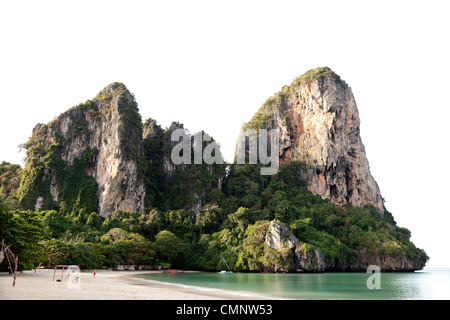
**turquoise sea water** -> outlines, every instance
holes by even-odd
[[[144,279],[190,287],[203,288],[231,291],[241,293],[256,294],[265,297],[287,299],[433,299],[450,299],[450,269],[423,269],[425,270],[412,273],[385,273],[381,272],[379,277],[380,289],[368,289],[367,282],[371,274],[365,273],[332,273],[310,274],[277,274],[243,273],[224,274],[214,273],[182,273],[174,274],[160,273],[140,275]]]

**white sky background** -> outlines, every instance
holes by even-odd
[[[20,164],[25,155],[16,148],[31,136],[32,128],[38,123],[46,123],[71,107],[92,98],[110,82],[123,82],[136,97],[143,119],[154,118],[165,128],[173,121],[181,121],[192,133],[203,129],[220,143],[226,160],[232,161],[236,141],[242,124],[250,119],[266,99],[297,77],[312,68],[328,66],[351,86],[360,112],[362,138],[373,175],[378,183],[387,206],[399,225],[412,230],[412,241],[430,255],[429,267],[450,267],[449,236],[450,224],[448,198],[450,171],[447,167],[448,160],[450,104],[446,96],[450,88],[449,1],[161,1],[0,1],[0,160]]]

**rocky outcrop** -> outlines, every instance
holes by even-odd
[[[292,254],[290,256],[292,260],[288,264],[290,267],[286,270],[281,270],[284,271],[311,272],[325,272],[326,266],[324,256],[321,251],[313,246],[313,245],[300,242],[284,224],[276,221],[270,221],[267,232],[265,236],[265,245],[278,251],[286,248],[290,250]]]
[[[323,253],[318,249],[312,245],[303,243],[304,244],[298,244],[295,249],[295,253],[294,260],[297,267],[297,271],[302,272],[322,272],[326,271],[326,267],[327,267]]]
[[[261,230],[265,249],[262,251],[267,255],[267,249],[271,249],[276,250],[279,260],[271,260],[274,264],[263,263],[263,269],[272,272],[302,272],[313,273],[330,271],[335,272],[351,271],[352,272],[365,272],[370,265],[378,265],[383,272],[410,271],[419,270],[423,268],[425,264],[425,260],[415,259],[405,256],[395,256],[391,254],[378,254],[368,253],[366,248],[359,248],[357,251],[357,257],[346,262],[339,258],[326,257],[320,249],[312,244],[299,241],[289,228],[277,220],[273,220],[262,225]],[[387,248],[385,244],[380,244]]]
[[[426,261],[418,259],[412,259],[404,255],[398,257],[394,257],[391,255],[384,255],[375,257],[370,257],[370,253],[369,255],[366,248],[362,248],[358,250],[358,263],[351,266],[351,271],[366,271],[369,265],[376,265],[380,267],[381,271],[386,272],[395,272],[399,271],[406,272],[412,272],[416,270],[420,270],[424,268]]]
[[[153,138],[159,135],[162,130],[160,126],[157,124],[156,120],[150,118],[148,119],[147,119],[144,125],[143,136],[143,140],[145,140]]]
[[[138,175],[138,156],[141,152],[142,136],[142,125],[141,120],[134,97],[123,84],[113,83],[102,90],[95,98],[77,106],[62,114],[47,125],[41,124],[37,125],[30,140],[25,146],[27,150],[27,160],[26,169],[28,173],[37,172],[41,175],[41,180],[30,181],[22,186],[21,199],[35,197],[42,209],[48,209],[62,201],[73,201],[67,194],[83,193],[83,187],[68,178],[67,171],[78,166],[80,160],[89,151],[89,157],[82,171],[72,180],[79,179],[85,174],[93,178],[97,184],[96,195],[98,202],[98,214],[106,216],[118,209],[125,211],[136,212],[143,210],[145,193],[143,181]],[[30,192],[39,188],[39,192]],[[61,198],[61,192],[67,196]],[[47,186],[46,181],[50,182]]]
[[[280,250],[286,246],[290,249],[294,248],[298,242],[298,240],[286,226],[282,223],[274,221],[271,221],[267,232],[265,238],[265,244],[270,247],[275,248],[273,249]]]
[[[267,100],[254,116],[251,121],[244,125],[242,129],[279,129],[279,141],[280,163],[291,161],[303,161],[307,166],[302,178],[307,181],[308,189],[315,194],[319,194],[324,198],[329,198],[335,204],[342,207],[350,205],[355,206],[374,205],[382,214],[384,210],[379,187],[371,174],[363,143],[360,136],[360,120],[356,103],[350,87],[328,68],[318,68],[310,71],[298,78],[289,86],[284,86],[282,90]],[[242,145],[238,140],[238,146]]]

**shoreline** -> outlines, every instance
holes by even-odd
[[[235,299],[242,300],[286,300],[286,299],[245,291],[233,292],[229,290],[191,285],[189,285],[178,283],[174,283],[147,279],[139,277],[132,276],[126,280],[132,283],[142,282],[138,284],[145,285],[149,285],[156,286],[160,285],[164,288],[170,289],[174,289],[178,291],[185,291],[190,292],[191,290],[197,294],[204,295],[208,294],[208,297],[214,296],[215,299],[222,299],[231,300]],[[202,271],[185,271],[185,273],[191,273],[200,272]]]
[[[92,270],[81,270],[80,275],[80,282],[73,285],[63,277],[63,282],[56,282],[61,276],[60,270],[52,281],[54,269],[39,269],[35,270],[22,272],[17,274],[16,285],[12,288],[13,276],[6,273],[0,274],[0,300],[256,300],[271,299],[267,297],[263,297],[256,294],[228,292],[220,289],[198,288],[143,279],[135,276],[144,274],[159,273],[161,271],[125,271],[97,270],[95,277]]]

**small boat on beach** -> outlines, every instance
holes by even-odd
[[[222,274],[230,274],[234,272],[232,271],[231,271],[225,259],[222,256],[223,261],[225,264],[227,268],[227,270],[223,270],[218,273]]]
[[[184,273],[184,271],[182,270],[172,269],[168,269],[168,273],[175,274],[180,273]]]

